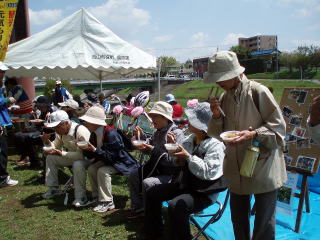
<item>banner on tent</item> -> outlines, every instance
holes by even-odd
[[[288,171],[287,174],[287,182],[279,189],[277,201],[276,210],[277,212],[291,217],[293,213],[294,194],[295,192],[299,174]]]
[[[18,0],[8,0],[4,1],[0,1],[0,61],[4,61],[9,43],[13,26],[17,8]]]

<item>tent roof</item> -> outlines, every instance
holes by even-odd
[[[9,68],[6,74],[9,76],[42,77],[56,77],[72,79],[111,79],[155,71],[156,65],[156,58],[120,38],[95,18],[83,8],[53,26],[43,31],[18,42],[10,45],[6,56],[5,63]]]

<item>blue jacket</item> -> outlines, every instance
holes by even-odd
[[[7,98],[4,98],[3,93],[3,88],[0,88],[0,126],[8,126],[12,125],[10,116],[9,115],[8,111],[6,107],[6,103],[8,102]]]
[[[125,146],[121,136],[116,129],[112,129],[107,127],[104,133],[103,143],[101,148],[97,148],[95,152],[83,151],[85,156],[91,159],[95,158],[95,161],[102,161],[109,165],[113,166],[115,168],[124,175],[129,175],[132,170],[139,167],[139,163],[125,150]]]

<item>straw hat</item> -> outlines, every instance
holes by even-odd
[[[173,121],[172,118],[173,110],[172,106],[168,103],[163,101],[159,101],[155,103],[151,110],[150,109],[149,115],[152,114],[158,114],[163,116],[168,119],[168,120]]]
[[[106,124],[106,116],[103,108],[99,106],[91,106],[84,115],[78,118],[80,119],[90,123],[105,126]]]
[[[245,68],[241,66],[240,65],[238,61],[237,57],[235,53],[230,51],[220,51],[215,54],[211,57],[209,59],[208,66],[208,70],[204,75],[204,83],[217,82],[229,80],[238,76],[242,73],[244,72]]]

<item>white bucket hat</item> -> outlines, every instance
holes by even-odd
[[[176,101],[174,95],[172,94],[167,94],[165,97],[165,101],[169,103],[173,101]]]
[[[90,123],[105,126],[106,124],[106,116],[103,108],[99,106],[91,106],[84,115],[78,118],[80,119]]]
[[[62,107],[66,106],[74,109],[78,109],[79,107],[78,101],[77,103],[76,101],[72,99],[69,99],[64,102],[58,103],[58,105]]]
[[[172,118],[173,110],[172,106],[168,103],[163,101],[160,101],[156,102],[150,111],[149,114],[158,114],[163,116],[168,119],[168,120],[173,121]]]
[[[57,80],[56,82],[57,86],[58,84],[62,84],[61,80]]]
[[[242,73],[244,72],[245,68],[241,66],[240,65],[238,61],[237,57],[235,53],[230,51],[220,51],[215,54],[211,57],[209,59],[208,66],[208,70],[204,75],[204,83],[217,82],[229,80],[238,76]]]
[[[210,104],[206,102],[201,102],[203,103],[200,103],[194,107],[187,107],[185,110],[185,112],[188,118],[189,123],[194,127],[200,130],[202,130],[206,132],[207,134],[208,128],[208,124],[211,118],[212,114],[212,113],[210,109]]]
[[[51,113],[46,123],[45,124],[46,127],[51,128],[58,126],[62,121],[66,121],[69,120],[69,116],[68,115],[65,111],[61,110],[54,111],[56,112]]]

